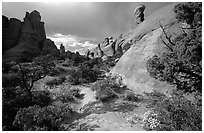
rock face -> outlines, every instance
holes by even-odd
[[[6,16],[2,16],[2,51],[3,53],[7,50],[17,45],[18,41],[19,41],[20,33],[22,26],[22,24],[20,20],[13,18],[12,18],[9,20]]]
[[[60,46],[60,53],[65,53],[65,48],[62,43]]]
[[[181,32],[180,27],[182,26],[177,23],[177,22],[175,18],[175,15],[173,11],[174,7],[177,3],[173,3],[175,4],[172,4],[162,8],[154,13],[150,16],[145,19],[135,30],[131,31],[131,33],[125,37],[123,43],[121,40],[121,43],[125,44],[132,41],[133,44],[131,46],[122,56],[115,66],[111,71],[112,74],[121,76],[122,78],[123,83],[133,90],[136,93],[140,94],[144,92],[151,92],[154,90],[156,90],[160,92],[165,92],[170,91],[173,87],[168,84],[164,82],[161,82],[151,77],[150,76],[146,68],[146,61],[150,58],[155,54],[159,56],[161,53],[167,49],[165,45],[162,43],[161,38],[165,39],[164,38],[162,30],[159,26],[158,24],[159,20],[163,26],[167,26],[172,25],[170,26],[172,27],[165,31],[171,34],[171,35],[176,34],[180,34]],[[122,46],[121,44],[118,46]]]
[[[4,16],[2,16],[2,20],[3,44],[3,60],[12,60],[16,58],[21,58],[26,60],[30,60],[34,57],[38,56],[41,53],[42,49],[47,52],[56,53],[56,49],[53,44],[50,40],[46,40],[45,41],[46,37],[44,26],[44,22],[41,21],[41,17],[39,12],[35,10],[30,13],[26,12],[26,14],[24,18],[24,21],[22,23],[20,20],[12,18],[9,21],[8,18]],[[52,46],[48,46],[48,44],[50,45]],[[51,50],[53,47],[53,51]]]
[[[49,39],[45,39],[43,42],[41,54],[44,55],[50,54],[51,55],[55,56],[59,54],[59,51],[53,41]]]
[[[136,18],[136,23],[139,24],[144,21],[144,15],[145,5],[141,5],[139,6],[135,9],[134,14]]]
[[[115,53],[116,40],[113,39],[113,37],[108,37],[110,38],[105,38],[105,39],[102,43],[98,44],[98,46],[90,50],[88,49],[85,54],[87,56],[85,57],[92,58],[100,58],[104,56],[113,56]]]

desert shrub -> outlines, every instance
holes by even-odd
[[[99,101],[105,102],[113,98],[114,98],[118,97],[121,87],[113,81],[111,79],[108,79],[104,80],[98,81],[91,86],[91,89],[94,91],[96,91],[96,99],[101,100]]]
[[[63,103],[72,102],[76,102],[76,98],[75,97],[72,93],[73,92],[67,91],[66,91],[61,94],[56,96],[55,100],[59,101]]]
[[[23,108],[18,111],[14,121],[13,124],[13,125],[21,128],[22,130],[27,131],[55,131],[60,130],[60,126],[62,121],[71,117],[72,111],[70,107],[66,104],[61,104],[59,103],[55,105],[51,105],[44,107],[40,108],[42,107],[35,105],[36,106],[31,106],[27,108]]]
[[[52,101],[52,99],[49,92],[47,91],[37,91],[33,92],[33,103],[40,106],[41,107],[48,106]]]
[[[9,87],[14,87],[19,85],[19,83],[21,80],[18,74],[19,73],[11,73],[7,74],[3,73],[2,76],[2,85],[4,88]]]
[[[12,69],[13,63],[11,62],[3,62],[2,65],[2,71],[3,73],[7,73]]]
[[[19,88],[20,87],[8,87],[2,89],[2,117],[2,124],[3,130],[19,130],[19,128],[17,127],[12,126],[12,124],[15,118],[16,114],[20,108],[23,108],[35,105],[38,105],[42,107],[49,105],[51,102],[51,98],[48,92],[41,91],[33,92],[33,101],[30,101],[30,97],[29,96],[24,90]]]
[[[51,87],[59,85],[63,83],[64,81],[65,83],[66,77],[62,76],[56,79],[54,79],[50,81],[46,82],[46,86],[47,85]]]
[[[68,85],[61,87],[60,90],[53,94],[53,98],[54,98],[56,103],[56,101],[64,103],[70,103],[77,102],[77,99],[81,99],[83,96],[83,94],[80,94],[80,90],[77,88],[72,88],[71,85],[66,86]]]
[[[143,121],[144,121],[144,128],[148,130],[161,130],[165,131],[172,130],[180,130],[184,131],[188,130],[197,131],[201,131],[202,129],[202,107],[195,104],[185,98],[184,99],[183,93],[176,91],[174,93],[169,96],[167,96],[161,93],[155,92],[150,93],[146,94],[148,98],[149,103],[147,107],[151,109],[153,111],[149,111],[146,115]]]
[[[94,82],[100,77],[101,73],[100,69],[98,68],[97,61],[95,60],[89,60],[91,61],[87,61],[78,66],[76,70],[73,71],[75,72],[70,73],[69,82],[73,84],[74,85],[76,85],[84,83]]]
[[[53,68],[53,69],[49,71],[48,75],[51,76],[60,76],[58,75],[63,74],[67,72],[64,68],[58,67],[57,67]]]
[[[70,67],[75,65],[75,62],[74,61],[70,59],[66,59],[64,63],[61,65],[65,67]]]
[[[124,96],[123,100],[135,102],[139,102],[143,101],[143,96],[142,96],[138,94],[136,94],[130,91],[129,91],[125,93],[125,98]]]

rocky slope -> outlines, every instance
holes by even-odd
[[[41,17],[39,12],[35,10],[30,13],[26,12],[26,14],[24,18],[24,20],[22,23],[19,19],[11,18],[10,21],[7,17],[3,16],[2,17],[2,29],[3,37],[2,35],[3,55],[3,60],[7,59],[21,58],[29,60],[39,55],[43,49],[49,48],[48,52],[53,53],[53,51],[57,51],[57,47],[51,43],[48,43],[48,40],[46,40],[46,36],[44,26],[44,22],[41,21]],[[51,44],[52,46],[50,47],[46,44]]]
[[[127,33],[122,45],[127,45],[127,44],[131,39],[133,43],[133,44],[122,56],[111,72],[114,75],[119,75],[123,78],[123,83],[127,85],[130,88],[136,92],[134,93],[150,92],[156,89],[157,90],[161,92],[171,91],[172,87],[173,86],[168,85],[167,83],[161,82],[151,77],[150,76],[146,68],[146,61],[150,58],[155,54],[158,55],[164,51],[165,49],[166,51],[166,46],[162,43],[161,38],[162,36],[163,40],[165,40],[162,29],[160,28],[159,23],[165,27],[172,25],[171,26],[168,30],[165,31],[171,34],[177,34],[181,33],[180,27],[181,25],[176,22],[174,11],[173,12],[174,6],[178,3],[174,3],[160,9],[153,13],[148,17],[140,24],[138,25],[136,29],[132,30],[128,35]]]

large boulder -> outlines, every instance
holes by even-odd
[[[131,89],[136,93],[141,94],[144,92],[151,92],[155,90],[159,91],[160,92],[166,92],[171,91],[174,87],[164,82],[159,81],[151,77],[146,68],[146,61],[154,55],[156,54],[156,55],[160,56],[162,52],[166,50],[167,49],[166,45],[164,45],[161,39],[161,38],[165,41],[166,41],[162,30],[159,25],[159,21],[164,27],[167,27],[172,26],[168,29],[166,29],[166,32],[170,33],[172,35],[179,34],[182,32],[180,27],[182,26],[178,23],[177,23],[173,9],[174,9],[174,6],[178,3],[174,3],[172,4],[162,8],[154,13],[150,16],[145,19],[129,36],[125,38],[125,40],[122,44],[129,42],[133,39],[131,47],[122,55],[122,56],[115,66],[110,72],[114,75],[120,75],[124,84]],[[172,38],[174,37],[173,35]]]
[[[55,42],[49,39],[45,39],[43,42],[41,54],[44,55],[50,54],[51,55],[55,56],[59,54],[59,51],[54,43]]]
[[[30,60],[31,59],[39,55],[41,51],[43,42],[46,38],[44,26],[44,22],[41,22],[41,17],[39,12],[35,10],[30,13],[26,12],[26,13],[23,24],[22,25],[22,29],[21,29],[19,38],[18,43],[16,46],[11,48],[7,50],[3,56],[4,59],[7,59],[12,58],[10,59],[17,58],[25,58]],[[21,23],[19,22],[18,22],[19,24]],[[18,29],[20,29],[19,27]],[[7,45],[6,43],[5,45]]]
[[[115,54],[115,50],[114,45],[115,47],[115,42],[113,42],[111,43],[105,47],[104,46],[101,50],[103,51],[104,55],[111,56],[113,56]]]
[[[22,25],[20,20],[13,18],[12,18],[9,20],[6,16],[2,16],[2,51],[3,53],[7,50],[17,45],[19,40],[20,34],[21,28],[22,30]]]
[[[135,9],[134,13],[136,20],[137,25],[138,24],[144,21],[144,15],[145,5],[141,5],[136,8]]]

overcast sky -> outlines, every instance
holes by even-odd
[[[26,11],[30,12],[36,10],[40,12],[42,21],[45,22],[45,26],[46,36],[54,41],[58,48],[61,43],[63,43],[67,50],[73,51],[78,50],[83,54],[85,49],[90,48],[99,43],[103,41],[105,37],[112,36],[116,38],[122,33],[128,31],[132,26],[134,21],[134,17],[133,13],[135,8],[142,3],[128,3],[124,2],[120,3],[116,2],[110,3],[97,2],[91,3],[86,2],[76,3],[67,2],[63,3],[56,3],[58,2],[51,3],[45,2],[39,3],[35,2],[2,2],[2,14],[10,18],[15,17],[22,21],[25,15]],[[147,2],[142,4],[146,5],[145,14],[145,18],[154,11],[170,3]]]

